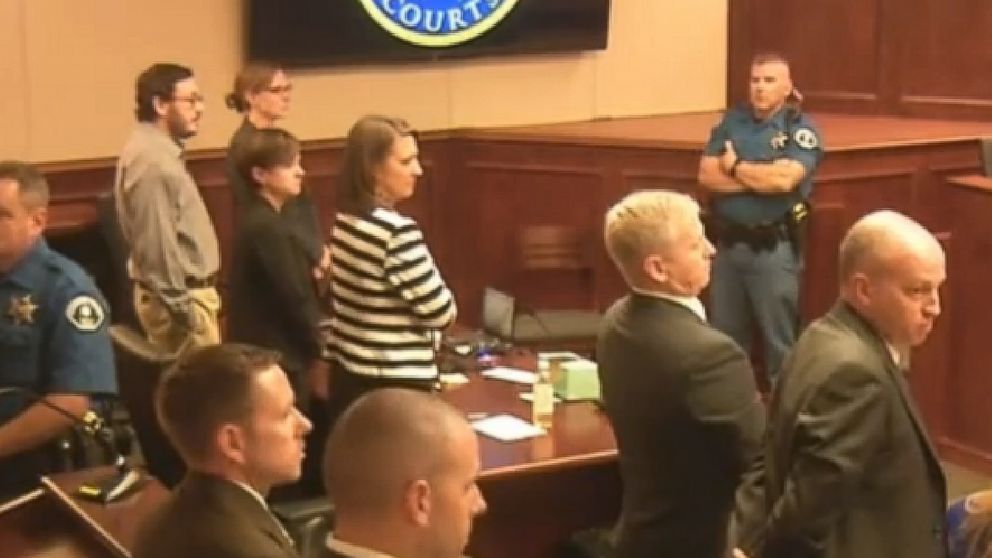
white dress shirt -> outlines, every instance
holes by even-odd
[[[698,297],[692,297],[682,296],[639,288],[631,287],[632,291],[641,295],[658,298],[671,301],[681,305],[693,311],[703,322],[707,322],[706,311],[704,306]]]
[[[333,534],[329,534],[326,541],[326,545],[328,549],[352,558],[393,558],[386,554],[339,540],[334,538]]]

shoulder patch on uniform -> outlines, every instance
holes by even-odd
[[[794,139],[797,145],[805,149],[815,149],[818,145],[818,138],[815,132],[809,128],[798,128],[794,134]]]
[[[93,297],[84,295],[73,298],[66,307],[66,316],[69,322],[77,329],[84,332],[90,332],[95,331],[102,325],[105,318],[105,314],[103,308],[99,302]]]

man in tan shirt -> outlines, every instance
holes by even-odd
[[[219,343],[220,337],[217,316],[221,304],[214,284],[220,261],[216,234],[202,198],[182,159],[183,141],[197,134],[203,111],[203,99],[191,70],[178,65],[161,63],[152,65],[137,78],[135,90],[137,124],[118,161],[115,182],[115,196],[121,229],[130,249],[129,271],[134,283],[135,312],[150,341],[165,350],[175,351],[189,341],[195,346]]]

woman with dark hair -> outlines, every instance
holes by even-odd
[[[292,85],[284,71],[277,66],[263,62],[252,62],[243,68],[235,78],[231,92],[225,98],[227,106],[244,116],[242,123],[231,139],[227,155],[227,176],[238,214],[242,212],[252,197],[253,187],[237,170],[236,162],[247,138],[256,130],[272,128],[288,114]],[[304,250],[309,260],[311,272],[317,280],[323,277],[329,265],[329,253],[324,244],[316,206],[304,188],[300,194],[288,202],[281,213],[288,225],[294,239]]]
[[[300,192],[304,172],[300,162],[300,143],[290,133],[278,128],[255,129],[243,137],[235,167],[240,176],[252,189],[238,221],[231,269],[228,326],[228,339],[279,351],[282,356],[280,363],[287,374],[293,387],[297,403],[315,425],[306,442],[311,449],[303,463],[303,477],[298,485],[274,494],[275,499],[320,493],[320,448],[326,435],[325,418],[329,370],[322,356],[322,339],[319,331],[320,311],[312,280],[310,262],[301,248],[285,215],[287,209]]]
[[[252,189],[251,197],[247,200],[236,231],[233,260],[230,275],[230,297],[228,327],[230,340],[247,343],[280,351],[283,356],[282,364],[299,396],[303,391],[305,373],[319,359],[320,351],[318,331],[319,311],[306,257],[295,243],[283,214],[290,201],[299,194],[304,171],[300,165],[300,144],[290,133],[278,128],[259,129],[246,136],[235,168]]]
[[[403,387],[425,390],[432,390],[438,374],[434,361],[435,341],[438,332],[454,322],[456,314],[455,300],[437,269],[415,221],[397,212],[396,205],[413,195],[417,179],[422,173],[414,132],[403,119],[384,116],[365,116],[355,123],[348,134],[337,192],[338,212],[332,232],[331,248],[332,258],[331,289],[333,314],[331,351],[333,355],[332,369],[331,416],[333,421],[355,398],[378,387]]]

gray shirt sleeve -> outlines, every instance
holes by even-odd
[[[173,178],[156,164],[151,164],[137,178],[127,194],[132,223],[130,244],[132,257],[141,277],[148,285],[175,314],[189,314],[190,299],[186,284],[184,260],[178,240],[178,226],[180,218],[180,189]]]

